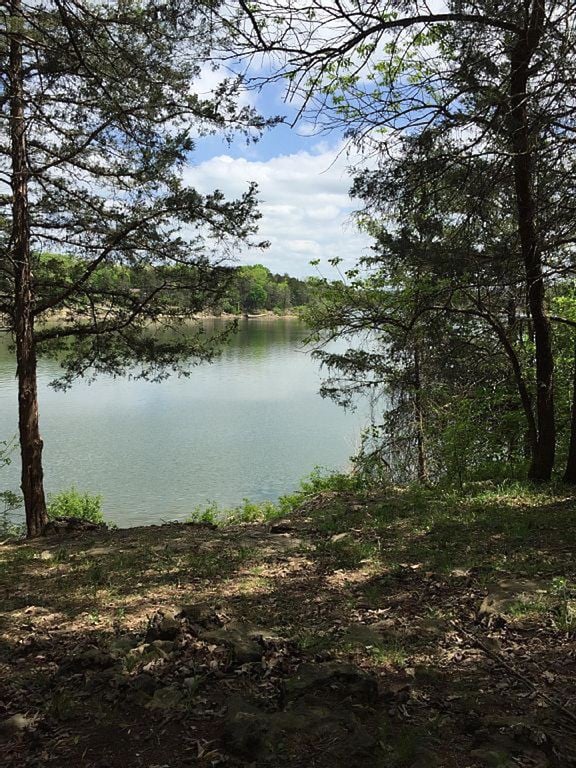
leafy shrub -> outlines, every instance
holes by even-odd
[[[289,515],[300,507],[307,499],[324,492],[348,493],[359,493],[365,490],[362,479],[358,475],[329,472],[317,467],[301,481],[299,489],[292,493],[284,495],[276,502],[269,501],[253,502],[245,498],[240,505],[228,508],[219,506],[217,502],[212,501],[207,507],[197,506],[186,519],[186,522],[221,524],[252,522],[269,522],[277,518]]]
[[[25,527],[21,524],[16,523],[12,520],[11,513],[22,506],[22,498],[11,491],[0,492],[0,537],[5,538],[17,538],[22,537],[25,533]]]
[[[98,495],[93,495],[87,492],[82,494],[74,486],[57,494],[50,496],[47,511],[49,519],[60,517],[72,517],[95,523],[103,523],[104,520],[101,508],[102,497]]]
[[[20,537],[24,535],[25,529],[23,525],[15,523],[12,518],[12,513],[21,507],[23,503],[22,497],[10,490],[0,491],[0,537],[5,538],[9,538]],[[16,437],[9,440],[4,440],[0,441],[0,469],[11,464],[11,455],[16,448]]]
[[[219,523],[219,519],[223,512],[215,501],[211,501],[205,509],[200,505],[196,506],[186,518],[185,522],[190,523],[202,523],[215,525]]]

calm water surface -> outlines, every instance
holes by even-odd
[[[297,487],[299,480],[316,465],[332,469],[345,469],[356,447],[363,419],[360,414],[347,412],[317,395],[321,377],[318,366],[302,347],[304,328],[296,320],[244,321],[220,359],[213,363],[193,368],[189,378],[172,377],[160,384],[102,377],[90,385],[79,380],[68,392],[56,392],[47,385],[59,372],[56,361],[40,360],[39,387],[41,430],[44,438],[45,489],[51,493],[72,486],[102,495],[105,516],[123,527],[184,518],[197,506],[215,501],[222,505],[234,505],[246,497],[256,501],[273,500]],[[8,438],[17,432],[15,365],[5,340],[0,337],[0,439]],[[19,488],[19,460],[15,452],[12,465],[0,472],[0,490]]]

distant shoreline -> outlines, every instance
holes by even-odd
[[[289,319],[300,320],[299,314],[293,313],[278,314],[271,311],[268,311],[256,314],[248,313],[222,313],[218,315],[201,313],[193,317],[197,320],[210,319],[239,319],[262,320],[270,320]]]
[[[285,320],[301,320],[300,316],[296,313],[292,312],[288,312],[284,314],[278,314],[271,311],[264,311],[266,312],[256,314],[248,313],[227,313],[223,312],[219,314],[205,313],[200,313],[186,318],[190,321],[219,320],[232,320],[239,319],[264,321]],[[65,310],[58,310],[39,322],[51,323],[50,321],[65,320]],[[0,333],[4,332],[8,332],[12,329],[5,323],[5,319],[0,316]]]

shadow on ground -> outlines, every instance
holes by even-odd
[[[200,766],[385,767],[569,766],[575,763],[576,667],[573,618],[574,596],[574,500],[550,501],[536,507],[496,500],[489,503],[410,499],[399,492],[384,498],[318,498],[279,527],[249,525],[218,529],[181,525],[96,533],[1,547],[0,682],[0,737],[6,766],[67,765],[119,768]]]

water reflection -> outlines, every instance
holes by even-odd
[[[257,321],[242,321],[239,330],[216,363],[194,367],[187,378],[172,377],[158,384],[101,377],[91,385],[81,381],[66,393],[52,391],[47,384],[59,374],[58,362],[42,359],[39,370],[41,427],[45,443],[46,488],[53,492],[72,485],[103,495],[106,516],[123,525],[135,525],[185,517],[195,506],[214,500],[227,506],[247,497],[256,500],[274,499],[293,488],[314,465],[344,469],[355,448],[362,421],[361,415],[348,413],[317,396],[320,380],[318,367],[301,345],[306,331],[297,320]],[[14,362],[5,338],[0,348],[0,439],[15,434],[17,426]],[[0,488],[18,488],[17,460],[1,472]]]

